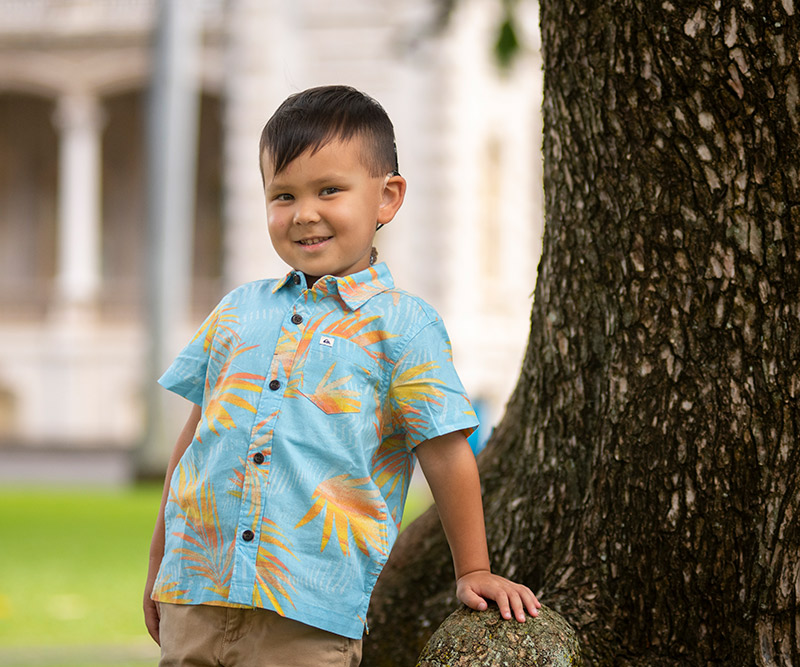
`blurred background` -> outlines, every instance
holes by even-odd
[[[425,298],[442,313],[453,341],[455,363],[484,423],[472,446],[480,450],[515,384],[525,347],[542,230],[541,163],[541,67],[538,49],[538,3],[534,0],[408,0],[401,3],[349,0],[0,0],[0,665],[153,664],[154,646],[143,635],[139,596],[160,488],[140,481],[159,477],[189,406],[158,389],[154,381],[223,294],[242,282],[287,272],[269,245],[258,165],[258,142],[263,125],[285,96],[311,86],[345,82],[380,100],[395,124],[401,170],[410,188],[399,216],[377,235],[377,246],[399,286]],[[522,47],[509,66],[500,66],[494,48],[512,6],[514,36]]]

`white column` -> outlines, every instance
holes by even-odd
[[[103,115],[98,100],[89,94],[67,94],[59,100],[55,116],[55,123],[60,132],[60,140],[58,196],[57,311],[68,311],[75,307],[92,306],[98,295],[101,277],[101,134]]]
[[[260,176],[258,147],[262,128],[280,103],[290,94],[303,88],[305,59],[302,25],[304,2],[296,0],[235,0],[229,4],[228,13],[225,90],[225,241],[224,273],[226,285],[230,287],[255,279],[282,275],[288,269],[271,247],[267,231],[264,195]]]
[[[192,254],[199,111],[199,87],[197,66],[202,46],[202,24],[198,4],[193,0],[159,0],[157,21],[148,124],[148,189],[149,211],[148,252],[148,382],[154,382],[164,371],[185,342],[191,297]],[[146,438],[137,452],[138,474],[146,476],[159,475],[165,468],[174,438],[186,414],[178,399],[154,387],[148,393]]]

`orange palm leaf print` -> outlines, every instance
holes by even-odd
[[[193,342],[202,337],[203,339],[203,349],[206,353],[212,346],[217,329],[221,329],[229,333],[231,337],[238,339],[238,336],[233,329],[231,325],[236,324],[239,319],[234,315],[235,307],[227,305],[220,305],[209,316],[202,325],[192,340]],[[213,348],[213,352],[220,356],[224,356],[225,349]],[[221,344],[223,348],[227,346],[226,342]]]
[[[219,527],[220,523],[215,496],[211,484],[199,485],[195,471],[191,466],[181,465],[176,486],[170,490],[170,500],[179,506],[178,518],[183,519],[189,532],[172,534],[181,539],[186,546],[172,550],[185,561],[191,564],[185,568],[209,579],[209,585],[205,588],[223,597],[227,596],[233,562],[233,543],[226,544]]]
[[[360,410],[361,402],[358,398],[359,392],[352,390],[345,389],[341,387],[352,379],[352,374],[334,380],[330,380],[337,363],[333,363],[320,381],[312,394],[302,394],[305,396],[327,414],[355,413]]]
[[[216,423],[228,430],[236,425],[225,404],[233,405],[253,413],[257,412],[254,405],[238,394],[234,393],[236,390],[260,394],[262,390],[261,382],[265,379],[264,376],[243,372],[228,374],[231,364],[235,358],[244,352],[258,346],[245,347],[241,344],[231,353],[220,371],[204,414],[209,430],[218,435]]]
[[[257,447],[262,447],[270,443],[274,435],[274,431],[271,427],[260,435],[258,434],[266,429],[267,425],[279,415],[279,411],[275,411],[268,416],[267,418],[256,424],[254,426],[251,431],[252,446]]]
[[[312,496],[313,504],[307,513],[294,528],[299,528],[309,523],[324,511],[324,520],[320,551],[324,550],[335,528],[338,542],[343,554],[349,556],[349,535],[352,535],[355,544],[362,553],[369,556],[369,546],[384,556],[388,551],[388,539],[384,522],[387,517],[385,510],[378,501],[380,494],[376,488],[359,488],[372,486],[372,480],[368,478],[352,479],[346,473],[319,483]]]
[[[379,319],[379,316],[361,317],[362,313],[358,312],[350,316],[337,321],[324,329],[324,333],[346,338],[358,345],[373,358],[387,360],[386,355],[369,349],[369,346],[385,340],[397,337],[397,334],[393,334],[385,330],[374,329],[361,332],[362,330],[374,321]]]
[[[271,443],[275,431],[270,426],[279,413],[275,411],[251,429],[251,448],[259,450],[265,458],[262,464],[256,464],[250,455],[245,458],[239,457],[239,467],[233,469],[233,476],[229,478],[232,488],[228,490],[228,494],[239,499],[247,500],[248,513],[254,517],[254,523],[252,527],[255,531],[255,525],[257,521],[257,514],[262,506],[263,491],[266,489],[271,463],[272,448]]]
[[[284,394],[284,398],[296,398],[302,395],[300,388],[303,378],[303,374],[302,372],[298,374],[294,374],[288,382]]]
[[[297,347],[294,358],[294,363],[296,368],[300,368],[304,362],[308,354],[309,347],[315,333],[329,315],[331,315],[331,311],[325,313],[317,318],[310,320],[307,326],[304,330]]]
[[[287,587],[294,590],[290,577],[290,572],[286,565],[276,555],[270,551],[269,547],[274,547],[285,551],[297,561],[297,558],[286,543],[286,538],[275,523],[268,519],[264,519],[261,535],[261,540],[257,556],[256,569],[256,586],[254,592],[254,604],[262,607],[262,595],[266,597],[279,614],[284,615],[283,608],[277,596],[279,596],[286,600],[293,607],[295,606]]]
[[[275,350],[275,357],[279,363],[273,366],[272,379],[277,377],[279,366],[283,368],[284,374],[288,377],[298,343],[298,339],[299,333],[297,329],[288,330],[283,326]]]
[[[370,297],[374,295],[389,289],[389,285],[381,282],[378,277],[378,271],[374,268],[369,268],[370,280],[358,281],[352,276],[348,276],[341,280],[339,289],[340,293],[347,293],[351,294],[355,292],[366,297]]]
[[[255,516],[262,506],[263,493],[266,488],[269,472],[269,465],[263,464],[259,465],[254,463],[250,456],[246,459],[239,457],[240,468],[236,468],[233,475],[229,480],[233,487],[227,494],[240,499],[247,501],[248,514],[254,515],[254,525],[257,520]],[[271,447],[261,450],[268,462],[271,453]]]

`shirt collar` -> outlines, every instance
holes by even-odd
[[[338,294],[344,303],[352,310],[356,310],[375,295],[393,288],[394,284],[392,276],[386,264],[382,262],[360,272],[343,277],[324,276],[319,279],[312,289],[324,294]],[[288,285],[306,285],[305,277],[301,272],[291,271],[278,282],[273,289],[274,294]]]

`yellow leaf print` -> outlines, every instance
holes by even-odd
[[[425,377],[425,373],[438,367],[435,362],[431,361],[423,364],[416,365],[405,370],[398,375],[392,378],[391,387],[392,398],[401,406],[410,407],[414,401],[431,402],[440,405],[434,398],[441,398],[445,395],[434,385],[445,385],[444,381],[432,376]]]
[[[221,369],[207,405],[204,414],[208,427],[214,434],[220,435],[216,428],[217,423],[228,431],[235,426],[235,422],[228,411],[225,404],[233,405],[253,413],[257,412],[255,406],[233,391],[240,390],[261,393],[262,387],[260,383],[264,380],[264,376],[241,372],[228,375],[231,364],[235,358],[244,352],[258,346],[243,347],[241,343],[230,355]]]
[[[294,374],[288,382],[284,394],[284,398],[297,398],[302,395],[300,391],[300,387],[303,379],[303,374],[302,372],[298,374]]]
[[[288,330],[283,326],[275,350],[275,357],[278,363],[273,366],[271,380],[277,377],[279,366],[283,368],[284,373],[287,377],[290,371],[292,362],[294,358],[296,349],[298,346],[298,339],[299,333],[296,329]]]
[[[209,316],[202,325],[192,340],[193,342],[202,337],[203,339],[203,349],[206,353],[212,346],[216,332],[219,328],[231,335],[231,338],[239,340],[238,334],[236,334],[231,325],[236,324],[239,319],[232,313],[236,310],[233,306],[225,305],[220,305]],[[219,356],[224,356],[229,343],[225,342],[221,342],[222,349],[215,348],[211,351]]]
[[[381,282],[378,278],[378,272],[374,267],[369,269],[370,276],[369,280],[357,281],[353,276],[348,276],[340,280],[339,290],[340,294],[344,294],[357,295],[365,299],[370,298],[375,295],[389,289],[389,285]]]
[[[355,413],[360,410],[361,402],[358,398],[359,395],[357,391],[344,389],[341,387],[352,379],[352,374],[331,381],[331,377],[336,365],[335,361],[320,381],[312,394],[302,394],[327,414]]]
[[[279,415],[279,411],[275,411],[266,418],[254,426],[251,431],[252,447],[262,447],[270,443],[274,435],[274,431],[271,427],[261,435],[258,434],[263,431],[271,421],[272,421]]]
[[[246,459],[239,457],[240,468],[235,468],[233,477],[228,479],[233,488],[228,491],[229,495],[246,501],[249,515],[254,515],[254,525],[256,521],[255,515],[261,509],[263,493],[266,488],[270,466],[266,463],[259,465],[254,462],[250,456]],[[272,453],[271,447],[260,450],[265,457],[265,461],[269,461]]]
[[[293,361],[295,369],[301,368],[308,354],[310,344],[317,329],[321,326],[323,322],[332,312],[328,312],[315,319],[310,320],[308,325],[304,330],[297,347]]]
[[[261,511],[263,494],[266,488],[271,464],[272,447],[271,447],[274,431],[271,427],[264,432],[279,413],[276,411],[254,426],[251,430],[251,454],[257,450],[265,457],[261,464],[256,464],[250,454],[245,458],[239,457],[239,467],[234,468],[233,476],[229,478],[232,488],[228,490],[228,494],[239,499],[243,499],[247,502],[248,514],[255,517],[251,529],[255,530],[257,519],[257,513]]]
[[[215,495],[210,484],[199,485],[195,471],[191,466],[181,464],[177,484],[170,489],[170,500],[179,506],[178,518],[184,520],[189,533],[172,533],[181,539],[186,546],[174,549],[173,553],[179,554],[182,560],[192,564],[185,567],[209,580],[207,589],[223,597],[227,597],[233,562],[233,542],[226,545],[220,530],[220,524]]]
[[[405,445],[405,438],[402,433],[396,433],[382,440],[381,446],[376,450],[372,460],[372,474],[377,486],[382,488],[389,484],[388,490],[384,491],[384,496],[390,496],[400,483],[401,488],[405,488],[405,482],[411,475],[413,459]]]
[[[178,589],[179,583],[175,581],[168,581],[153,590],[153,596],[160,602],[172,603],[189,601],[184,597],[188,589]]]
[[[399,424],[404,424],[407,431],[416,434],[417,438],[422,437],[428,422],[420,416],[422,412],[420,404],[430,403],[441,405],[436,399],[445,397],[443,392],[438,389],[437,385],[445,385],[443,381],[433,376],[425,376],[428,372],[439,367],[431,361],[407,368],[392,378],[391,382],[390,397],[397,411],[403,416],[401,420],[396,412],[392,418]],[[398,364],[402,368],[402,358]]]
[[[346,556],[350,556],[348,529],[358,549],[365,555],[369,555],[368,546],[384,556],[388,551],[388,539],[384,522],[387,517],[385,510],[378,501],[380,494],[376,488],[358,488],[366,486],[372,487],[372,480],[368,478],[353,479],[343,474],[319,483],[312,496],[314,503],[307,513],[294,528],[300,528],[314,519],[324,510],[324,523],[320,551],[324,551],[334,529],[342,552]]]
[[[286,543],[286,538],[275,523],[267,518],[263,523],[256,565],[256,584],[253,599],[255,606],[262,606],[262,594],[271,602],[273,607],[279,614],[284,615],[283,607],[278,599],[278,595],[285,599],[293,607],[295,606],[286,587],[295,590],[290,580],[290,572],[286,565],[273,553],[269,550],[270,546],[286,551],[291,556],[298,560]]]

